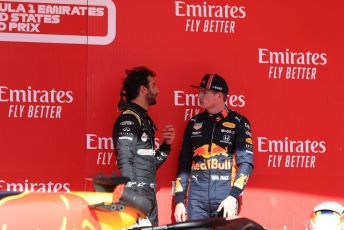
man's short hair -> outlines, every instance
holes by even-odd
[[[125,92],[127,101],[130,101],[138,97],[139,93],[140,86],[144,86],[148,88],[148,86],[149,82],[148,77],[153,77],[156,75],[155,72],[148,68],[144,66],[138,66],[140,67],[135,67],[132,69],[126,70],[127,75],[123,82],[123,89]]]

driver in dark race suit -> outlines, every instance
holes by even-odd
[[[150,201],[153,208],[148,217],[152,225],[158,225],[158,214],[156,196],[156,169],[166,160],[170,150],[170,146],[174,139],[175,134],[174,129],[171,125],[167,125],[163,130],[162,134],[164,141],[156,151],[155,148],[155,131],[157,130],[152,120],[148,114],[148,107],[152,105],[156,104],[156,97],[159,91],[154,78],[155,74],[154,72],[145,67],[137,67],[127,72],[127,76],[123,83],[123,89],[122,96],[125,95],[128,102],[121,106],[121,114],[117,119],[114,125],[113,132],[113,137],[115,149],[117,153],[117,162],[121,175],[130,179],[126,186],[142,195],[146,196]]]
[[[201,106],[205,111],[190,119],[185,130],[182,145],[182,149],[179,158],[179,165],[177,175],[175,191],[175,196],[176,206],[174,215],[177,222],[185,221],[187,216],[189,220],[213,217],[220,215],[226,218],[237,215],[238,205],[238,199],[244,188],[247,181],[253,170],[253,152],[252,139],[249,121],[241,115],[229,109],[225,106],[225,102],[228,92],[228,88],[224,79],[220,76],[216,74],[206,74],[202,80],[200,86],[193,86],[199,88],[199,98]],[[187,212],[184,203],[189,182],[190,181],[188,193]]]

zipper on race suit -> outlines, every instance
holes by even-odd
[[[212,193],[211,195],[211,190],[210,188],[212,183],[211,182],[211,170],[212,172],[211,165],[209,169],[208,167],[208,174],[209,179],[208,188],[208,202],[209,200],[208,205],[209,205],[208,208],[209,212],[211,210],[212,202],[211,203],[212,198],[211,197]],[[211,156],[211,152],[212,142],[214,137],[214,133],[217,122],[216,120],[215,120],[212,131],[211,138],[208,148],[208,154],[209,152]],[[207,168],[208,166],[208,164],[206,164]]]
[[[214,133],[217,122],[215,122],[213,126],[212,134],[210,142],[208,146],[208,153],[211,153],[211,149],[212,143],[214,137]]]

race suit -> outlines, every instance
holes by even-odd
[[[249,176],[251,175],[253,167],[253,149],[250,125],[246,118],[235,112],[225,108],[222,112],[214,115],[209,115],[206,111],[190,119],[185,130],[182,145],[182,149],[179,158],[179,164],[176,182],[175,193],[176,203],[184,202],[190,177],[187,208],[188,220],[195,219],[214,217],[218,216],[217,210],[220,204],[226,197],[230,195],[238,199],[244,188]]]
[[[148,217],[153,225],[158,225],[158,217],[156,197],[156,170],[166,159],[170,151],[170,145],[164,142],[160,146],[158,150],[155,150],[155,134],[156,128],[153,122],[144,109],[138,105],[130,102],[115,122],[113,130],[113,138],[115,149],[117,153],[117,162],[121,175],[130,178],[130,182],[125,185],[128,187],[147,197],[150,201],[153,208]]]

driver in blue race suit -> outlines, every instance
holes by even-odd
[[[176,206],[174,215],[177,222],[196,219],[215,217],[220,215],[227,218],[237,215],[238,207],[238,200],[243,191],[248,179],[252,172],[253,168],[253,150],[251,130],[249,121],[243,116],[229,109],[225,105],[228,93],[228,87],[225,80],[220,76],[216,74],[206,74],[203,78],[199,86],[192,86],[199,89],[199,97],[200,105],[205,111],[190,119],[185,130],[179,160],[175,191],[175,198]],[[187,210],[184,204],[187,192],[188,189]]]

